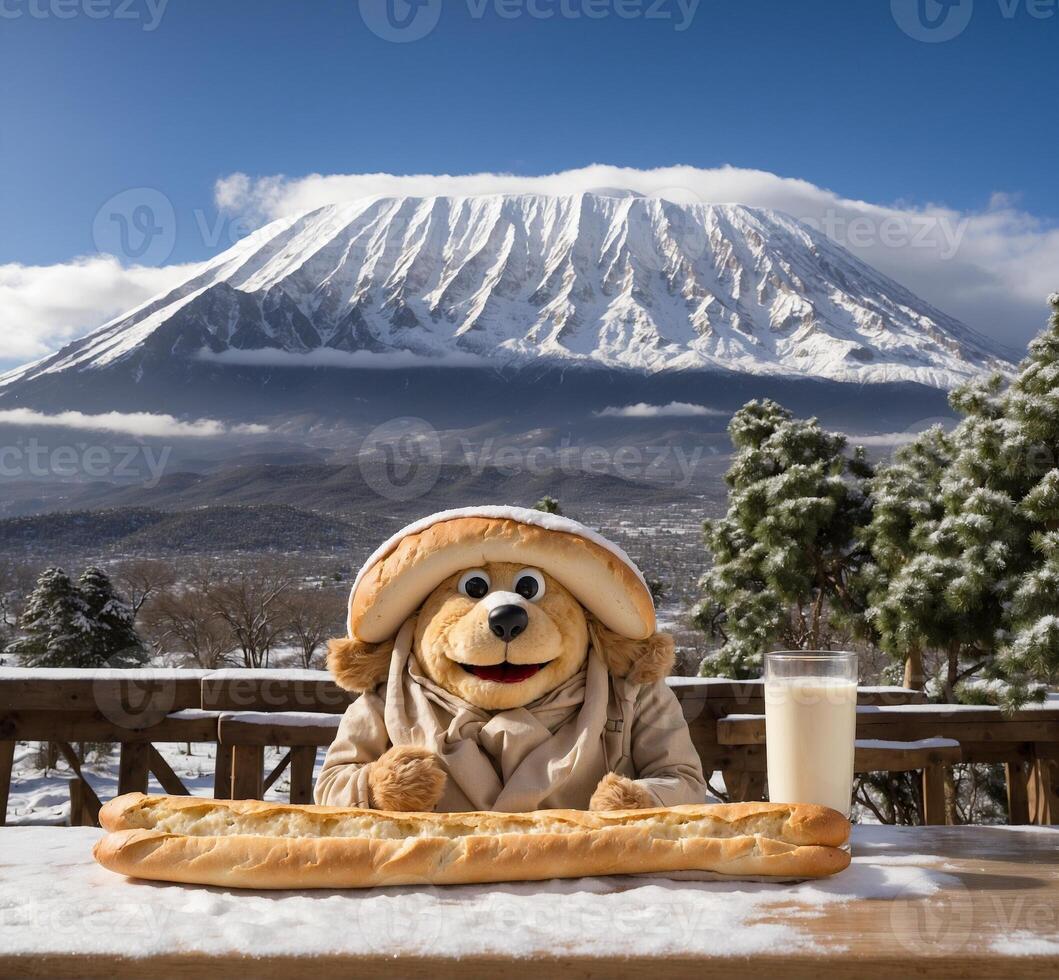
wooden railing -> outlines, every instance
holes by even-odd
[[[331,743],[341,715],[352,699],[322,671],[282,670],[126,670],[93,671],[0,669],[0,825],[5,821],[17,741],[46,741],[56,744],[72,771],[72,823],[93,823],[102,802],[82,769],[73,745],[79,742],[119,743],[118,792],[146,791],[151,774],[168,794],[188,794],[188,789],[154,746],[174,742],[216,744],[214,795],[219,798],[260,798],[288,771],[291,802],[310,802],[317,751]],[[1059,821],[1059,701],[1007,715],[993,708],[925,704],[921,693],[899,688],[866,687],[859,690],[857,770],[922,771],[925,823],[941,820],[944,767],[956,761],[1005,763],[1006,769],[1012,823]],[[764,799],[764,702],[762,682],[672,677],[670,683],[681,704],[706,772],[721,770],[732,799]],[[265,748],[273,746],[286,750],[277,765],[265,773]]]

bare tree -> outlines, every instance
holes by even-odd
[[[314,656],[328,638],[337,635],[344,611],[344,597],[337,593],[322,589],[308,589],[289,592],[286,599],[288,635],[300,652],[303,665],[307,668],[311,667]]]
[[[158,595],[144,607],[144,626],[158,652],[187,654],[197,667],[204,669],[216,669],[224,664],[236,648],[237,644],[229,626],[209,605],[208,594],[194,587],[179,592],[164,592]]]
[[[254,668],[267,667],[272,648],[287,631],[289,624],[286,598],[292,587],[292,580],[274,564],[262,564],[249,568],[237,576],[231,577],[214,586],[209,594],[209,606],[229,628],[243,656],[245,666]]]
[[[174,569],[168,562],[148,559],[135,559],[116,565],[113,574],[113,578],[126,598],[132,610],[134,618],[138,617],[143,606],[160,592],[171,589],[176,584],[176,574]]]

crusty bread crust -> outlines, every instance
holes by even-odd
[[[848,839],[849,824],[839,813],[819,806],[758,803],[692,806],[600,813],[557,809],[524,814],[488,813],[401,813],[322,807],[130,794],[105,805],[100,820],[110,834],[97,843],[94,853],[100,864],[117,873],[148,879],[256,889],[348,888],[408,884],[460,884],[619,874],[701,871],[739,877],[818,878],[839,872],[849,864],[849,855],[839,847]]]
[[[547,529],[509,519],[466,516],[443,521],[402,538],[365,573],[350,596],[349,621],[350,636],[373,644],[391,638],[410,614],[415,611],[440,582],[459,571],[493,562],[514,562],[541,568],[553,576],[606,626],[629,639],[645,639],[655,632],[655,616],[652,596],[633,569],[612,552],[582,535]]]

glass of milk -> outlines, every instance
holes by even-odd
[[[770,802],[826,805],[848,817],[850,813],[854,766],[858,668],[856,652],[782,651],[765,654],[765,689],[767,776]]]

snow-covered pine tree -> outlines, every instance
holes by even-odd
[[[933,536],[946,512],[941,495],[941,481],[954,453],[951,442],[939,425],[920,434],[914,441],[898,449],[889,461],[879,466],[867,489],[872,499],[872,516],[861,537],[871,556],[863,565],[857,586],[864,594],[865,613],[860,625],[875,644],[904,663],[904,686],[922,690],[927,682],[922,654],[945,644],[955,627],[956,613],[947,606],[944,593],[955,569],[935,548]]]
[[[539,500],[534,504],[533,509],[539,511],[549,514],[560,515],[562,514],[561,506],[558,500],[548,495],[546,495]]]
[[[966,415],[952,436],[957,451],[941,483],[946,512],[935,535],[936,548],[952,563],[946,594],[948,604],[958,615],[959,630],[944,647],[947,665],[940,684],[947,700],[957,700],[956,687],[988,669],[1003,636],[1004,614],[1013,577],[1025,563],[1028,544],[1027,529],[1018,512],[1018,501],[1025,492],[1023,434],[1006,417],[1007,400],[1002,379],[994,377],[986,381],[966,386],[953,393],[952,404]]]
[[[823,430],[816,419],[799,420],[779,404],[769,400],[748,402],[732,419],[728,429],[736,454],[728,473],[729,503],[726,517],[705,522],[704,533],[713,564],[702,580],[703,599],[695,611],[695,625],[723,638],[723,646],[704,660],[701,673],[743,678],[760,676],[762,653],[778,644],[793,648],[816,648],[826,645],[836,621],[851,610],[855,598],[850,585],[866,553],[855,537],[871,516],[864,482],[872,474],[861,448],[846,456],[846,437]]]
[[[90,566],[84,570],[78,582],[78,587],[86,605],[90,628],[88,641],[90,650],[89,655],[95,666],[128,667],[140,665],[146,660],[145,648],[135,628],[133,610],[116,592],[110,579],[103,570],[95,566]]]
[[[1034,341],[1015,381],[1008,386],[1000,375],[972,383],[954,391],[950,403],[965,416],[947,440],[953,454],[939,481],[940,517],[932,506],[914,542],[915,552],[905,565],[876,581],[868,616],[882,646],[904,656],[917,645],[940,651],[945,659],[937,691],[946,700],[989,701],[1013,707],[1042,691],[1040,684],[1053,678],[1059,665],[1059,600],[1056,596],[1059,507],[1059,314],[1053,314],[1051,327]],[[875,539],[869,572],[886,569],[885,551]]]
[[[1053,296],[1051,326],[1030,345],[1029,355],[1010,386],[998,375],[956,389],[950,403],[965,416],[951,434],[926,433],[880,468],[869,488],[873,498],[873,517],[863,536],[872,556],[863,569],[861,585],[868,599],[864,621],[872,639],[891,654],[906,659],[906,683],[917,680],[918,657],[927,650],[941,652],[944,663],[935,692],[946,700],[987,701],[1013,706],[1042,693],[1041,684],[1054,681],[1059,665],[1059,296]]]
[[[32,667],[95,666],[89,655],[91,624],[87,602],[62,568],[48,568],[39,577],[35,588],[30,595],[19,623],[23,636],[10,645],[5,652],[17,656],[21,665]]]
[[[1049,297],[1052,310],[1049,327],[1030,344],[1029,353],[1007,395],[1006,413],[1009,437],[1023,457],[1018,513],[1026,537],[1017,572],[1011,577],[999,666],[1011,686],[1006,698],[1013,703],[1033,694],[1041,695],[1043,688],[1032,689],[1035,684],[1055,683],[1059,670],[1059,293]]]

